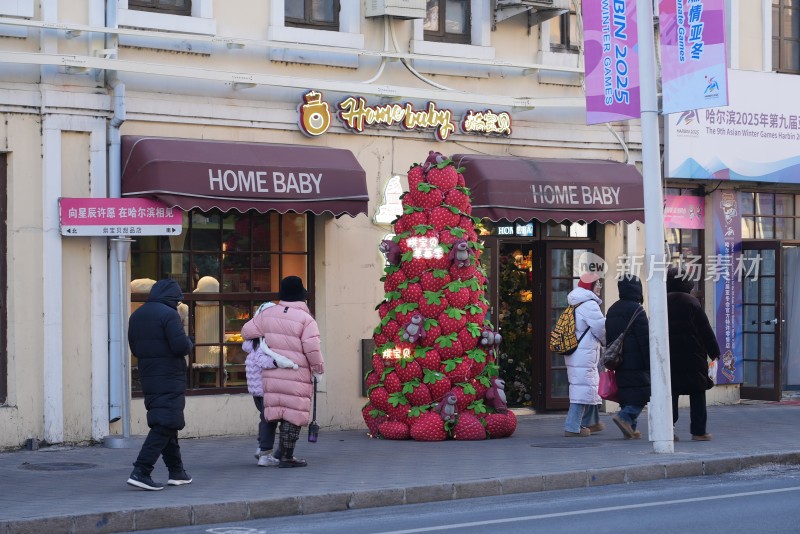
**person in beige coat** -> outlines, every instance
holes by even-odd
[[[302,467],[308,465],[305,460],[294,457],[294,450],[302,427],[309,425],[314,379],[324,373],[324,359],[321,350],[319,327],[306,305],[307,292],[298,276],[288,276],[281,281],[278,304],[263,310],[242,327],[242,337],[247,340],[264,337],[271,349],[298,364],[298,369],[285,368],[263,369],[262,374],[264,397],[264,417],[273,428],[280,422],[279,449],[275,456],[280,458],[279,467]]]

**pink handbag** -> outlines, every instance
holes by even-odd
[[[616,383],[615,372],[610,370],[606,370],[600,373],[599,388],[598,392],[600,397],[605,400],[613,401],[618,403],[619,399],[618,395],[619,391]]]

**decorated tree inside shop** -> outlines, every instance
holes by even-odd
[[[381,323],[373,330],[376,349],[372,359],[373,368],[366,376],[370,400],[362,411],[371,436],[387,439],[413,439],[421,441],[468,440],[508,437],[516,430],[516,417],[507,408],[497,358],[500,337],[486,318],[489,303],[485,297],[486,274],[479,261],[483,246],[478,240],[469,191],[452,161],[432,151],[424,163],[412,166],[408,174],[409,190],[402,195],[403,212],[394,222],[394,238],[380,243],[387,262],[383,278],[385,297],[377,307]]]

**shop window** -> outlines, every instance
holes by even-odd
[[[427,10],[424,22],[425,40],[429,41],[470,44],[471,25],[470,14],[470,0],[427,0]]]
[[[179,310],[185,317],[185,327],[189,335],[195,336],[196,344],[190,359],[189,389],[208,393],[225,392],[246,386],[244,368],[245,353],[241,349],[241,328],[261,302],[277,300],[280,280],[287,275],[300,275],[309,289],[313,290],[311,251],[312,220],[303,214],[269,214],[191,210],[183,214],[183,228],[180,236],[141,237],[132,245],[131,262],[131,299],[133,310],[148,298],[150,285],[156,280],[167,277],[176,280],[183,290],[185,307]],[[134,391],[138,388],[135,357],[132,364]],[[313,294],[309,300],[313,307]]]
[[[128,0],[128,8],[132,10],[151,11],[178,15],[191,16],[191,0]]]
[[[692,292],[702,303],[704,294],[703,287],[705,272],[704,243],[704,231],[699,229],[665,228],[666,240],[670,255],[670,263],[685,270],[689,278],[695,282]],[[698,190],[694,189],[669,188],[665,190],[665,195],[683,195],[698,196]]]
[[[772,0],[772,69],[779,72],[800,74],[800,3],[796,0]]]
[[[338,31],[339,27],[339,0],[285,0],[285,20],[287,26],[308,28],[326,30]]]
[[[800,195],[771,193],[740,192],[740,200],[742,219],[742,238],[747,239],[761,239],[794,240],[800,236]]]
[[[577,222],[573,223],[568,221],[562,223],[548,222],[545,226],[545,236],[551,238],[574,238],[593,239],[596,234],[596,223]]]
[[[550,20],[550,47],[553,52],[560,52],[579,53],[581,37],[578,26],[578,18],[576,12],[572,11]]]

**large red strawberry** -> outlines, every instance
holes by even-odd
[[[436,206],[430,212],[429,220],[431,226],[436,230],[437,234],[442,231],[447,227],[451,227],[457,225],[460,219],[458,214],[454,213],[448,208],[441,206]]]
[[[460,342],[457,338],[457,335],[453,335],[454,340],[449,337],[451,335],[441,335],[437,341],[437,349],[440,355],[442,361],[462,356],[463,350]]]
[[[457,332],[458,339],[461,343],[462,347],[465,352],[473,349],[477,345],[480,333],[480,329],[476,326],[474,328],[470,328],[469,324],[464,328]],[[477,330],[477,335],[475,334],[475,330]]]
[[[439,270],[433,270],[425,271],[420,278],[420,283],[424,291],[437,292],[441,290],[443,286],[450,282],[450,277],[447,270],[437,269]]]
[[[409,427],[406,423],[402,422],[387,421],[379,425],[378,432],[382,438],[392,440],[407,440],[410,435],[410,431]]]
[[[422,339],[421,345],[425,347],[438,348],[437,340],[441,335],[441,329],[438,325],[438,321],[435,319],[430,320],[426,320],[426,337]]]
[[[403,302],[417,302],[421,300],[423,295],[423,291],[422,287],[419,283],[413,282],[411,280],[407,280],[400,284],[401,298]]]
[[[425,180],[425,176],[423,170],[423,166],[418,164],[414,164],[409,170],[407,174],[407,178],[409,187],[409,190],[414,191],[417,185]]]
[[[411,250],[402,256],[404,258],[400,265],[407,278],[419,278],[428,267],[425,259],[419,258],[413,258]],[[406,259],[406,254],[409,254],[408,259]]]
[[[389,397],[389,409],[385,411],[390,421],[396,421],[406,423],[408,422],[408,417],[411,407],[406,397],[401,392],[390,394]]]
[[[400,330],[400,324],[395,320],[389,320],[386,324],[382,329],[382,333],[387,336],[390,341],[395,340]]]
[[[466,323],[466,313],[463,309],[454,307],[452,305],[439,315],[437,319],[441,328],[442,335],[446,335],[452,333],[457,332],[465,327]]]
[[[468,412],[463,412],[459,414],[457,424],[453,427],[452,432],[454,439],[462,441],[471,440],[481,440],[486,439],[486,431],[479,418]]]
[[[423,297],[419,301],[419,311],[425,318],[434,318],[443,312],[449,305],[448,300],[443,297],[441,292],[425,291]]]
[[[462,355],[461,356],[445,359],[443,356],[440,371],[444,372],[453,383],[465,382],[470,378],[470,372],[472,364],[472,360]]]
[[[457,176],[457,186],[461,187],[465,187],[466,186],[464,176],[459,172]]]
[[[399,284],[405,281],[406,277],[405,273],[401,270],[397,270],[385,276],[384,285],[384,289],[386,293],[397,291]],[[385,314],[380,316],[383,317]]]
[[[505,413],[497,413],[489,414],[485,417],[486,425],[487,423],[486,429],[491,438],[501,438],[510,436],[516,428],[516,416],[510,410]]]
[[[423,406],[431,404],[432,401],[430,392],[428,387],[417,379],[408,382],[404,388],[405,394],[411,406]]]
[[[444,295],[452,307],[462,309],[466,307],[470,298],[470,291],[466,284],[459,280],[448,283],[444,290]]]
[[[371,405],[376,409],[384,412],[388,412],[391,406],[389,403],[389,394],[383,386],[379,386],[372,389],[369,393],[369,397]]]
[[[426,209],[432,209],[442,204],[444,198],[442,192],[437,188],[424,183],[418,185],[416,190],[412,190],[410,203],[414,206]]]
[[[362,408],[362,416],[368,428],[369,434],[372,437],[378,437],[379,434],[378,429],[379,425],[387,421],[388,420],[385,413],[372,407],[371,403],[369,403]]]
[[[449,392],[452,387],[452,382],[445,374],[438,371],[429,371],[424,374],[425,376],[424,380],[430,392],[432,402],[438,402]]]
[[[402,391],[402,384],[397,373],[394,371],[390,371],[384,379],[384,386],[387,392],[390,394]]]
[[[385,365],[382,354],[378,353],[374,353],[372,359],[372,367],[373,371],[377,373],[379,377],[381,376],[384,371]]]
[[[477,270],[476,266],[476,262],[474,258],[470,264],[463,267],[458,267],[455,265],[451,266],[449,271],[450,275],[453,280],[469,280],[475,278]]]
[[[451,391],[458,399],[456,406],[459,412],[465,411],[470,404],[475,400],[475,390],[470,383],[458,384],[451,389]]]
[[[412,425],[410,434],[412,438],[417,441],[444,441],[447,437],[444,427],[444,422],[441,418],[438,413],[432,412],[427,412],[420,415],[416,422]]]
[[[416,361],[410,360],[402,360],[395,368],[395,370],[401,383],[404,384],[412,380],[422,378],[422,369]]]
[[[471,214],[472,208],[471,203],[469,198],[463,189],[456,188],[446,192],[444,202],[447,204],[456,208],[461,212],[467,214]],[[458,224],[458,220],[452,225],[454,226]]]
[[[458,174],[456,169],[448,159],[436,166],[433,167],[428,170],[426,178],[429,184],[436,186],[445,191],[449,190],[457,186],[458,182]]]
[[[438,351],[432,348],[418,348],[416,352],[416,358],[415,360],[423,370],[427,369],[435,371],[438,371],[440,362],[440,357]]]
[[[375,371],[372,370],[367,373],[365,380],[366,385],[368,389],[379,384],[381,379],[381,375]]]

